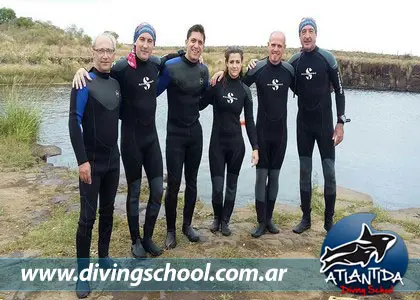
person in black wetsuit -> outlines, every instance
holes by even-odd
[[[257,238],[264,234],[267,230],[271,233],[279,233],[279,229],[275,225],[272,220],[273,212],[278,192],[279,184],[279,175],[285,154],[287,142],[287,108],[288,88],[293,88],[294,78],[294,71],[292,66],[288,63],[281,60],[285,50],[285,35],[279,31],[275,31],[270,34],[268,45],[269,56],[259,61],[254,61],[250,64],[249,69],[242,81],[249,86],[255,83],[257,88],[258,102],[257,120],[256,124],[259,149],[259,161],[257,165],[255,189],[255,204],[256,208],[258,225],[251,233],[253,237]],[[214,78],[219,77],[215,73]]]
[[[118,123],[121,94],[118,82],[110,76],[110,70],[115,54],[116,40],[112,37],[104,34],[96,38],[93,47],[93,67],[90,73],[92,80],[86,87],[80,90],[72,89],[70,101],[69,122],[69,132],[72,144],[79,167],[80,213],[76,238],[76,246],[79,272],[89,265],[92,230],[96,216],[98,198],[99,194],[99,228],[98,255],[102,262],[108,262],[107,268],[111,261],[108,257],[113,221],[114,202],[119,180],[119,159],[120,155],[117,143],[118,135]],[[82,299],[90,293],[89,283],[85,281],[78,281],[76,287],[77,296]]]
[[[296,84],[295,91],[298,97],[297,136],[297,140],[300,164],[300,185],[301,207],[303,214],[301,222],[292,230],[296,233],[301,233],[311,227],[311,195],[312,187],[311,183],[312,163],[312,157],[315,140],[317,143],[322,162],[324,181],[324,196],[325,202],[324,227],[326,231],[330,230],[333,224],[333,219],[336,197],[335,158],[335,147],[342,142],[344,133],[343,126],[347,120],[345,116],[345,98],[337,62],[334,56],[329,52],[316,46],[317,28],[315,20],[311,18],[303,18],[299,26],[299,35],[302,48],[300,52],[292,56],[289,61],[294,66],[296,77]],[[331,83],[335,93],[337,116],[337,123],[334,130],[333,122],[331,92]]]
[[[204,28],[198,24],[191,27],[187,32],[186,47],[186,52],[184,56],[171,59],[165,62],[164,68],[159,77],[158,90],[158,96],[167,88],[168,108],[168,113],[166,147],[167,187],[165,198],[165,207],[167,226],[167,234],[165,245],[167,249],[176,247],[176,213],[177,203],[183,168],[185,166],[184,172],[186,184],[184,199],[183,222],[182,231],[191,242],[199,242],[199,234],[192,228],[191,224],[197,196],[197,176],[202,154],[203,139],[201,125],[199,121],[199,101],[208,84],[209,76],[207,67],[198,61],[204,48],[205,38]]]
[[[223,81],[219,82],[214,86],[209,88],[200,101],[200,110],[206,108],[209,104],[213,104],[213,124],[209,150],[209,156],[210,170],[212,182],[212,204],[214,212],[214,220],[210,229],[214,233],[220,229],[223,235],[228,236],[232,233],[229,227],[229,222],[234,206],[236,195],[238,177],[242,164],[245,153],[245,148],[240,121],[240,113],[244,110],[246,128],[249,140],[253,150],[252,155],[252,165],[258,164],[258,149],[257,138],[253,114],[253,109],[252,96],[248,87],[241,81],[242,75],[242,70],[243,52],[240,48],[234,47],[229,47],[225,52],[225,59],[226,67]],[[225,200],[223,204],[223,192],[225,173],[225,167],[227,170]]]
[[[122,95],[122,101],[120,113],[121,124],[121,154],[125,170],[128,187],[128,191],[126,203],[127,217],[132,243],[131,250],[134,257],[139,258],[147,256],[145,250],[153,256],[158,256],[162,254],[162,250],[152,240],[154,229],[161,205],[163,190],[163,160],[155,123],[156,107],[156,89],[159,72],[163,62],[170,57],[178,56],[178,54],[171,54],[161,58],[151,55],[156,39],[155,29],[149,23],[142,23],[135,29],[133,51],[125,58],[118,60],[111,70],[111,75],[120,83]],[[141,187],[142,166],[145,170],[149,186],[149,198],[146,210],[143,239],[141,239],[139,227],[139,199]],[[75,77],[76,81],[84,81],[84,69],[80,69]],[[74,83],[80,86],[82,82]]]
[[[243,81],[249,86],[253,83],[256,83],[258,98],[257,127],[260,160],[257,166],[256,174],[255,193],[255,201],[258,225],[252,233],[252,237],[259,237],[265,233],[267,229],[271,233],[279,233],[279,229],[275,225],[272,220],[273,212],[278,193],[279,183],[279,175],[284,159],[287,143],[287,105],[288,91],[294,81],[294,72],[292,67],[289,63],[281,61],[281,59],[286,47],[285,35],[281,32],[275,31],[270,36],[268,44],[269,57],[257,62],[255,68],[248,71]]]

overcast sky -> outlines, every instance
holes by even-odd
[[[342,1],[319,0],[277,1],[260,0],[247,2],[243,1],[215,0],[206,1],[176,0],[169,1],[157,0],[142,0],[138,1],[116,0],[0,0],[0,7],[12,8],[18,16],[31,17],[36,20],[49,21],[63,29],[74,23],[92,37],[105,30],[114,31],[120,35],[119,42],[131,43],[134,30],[137,24],[145,21],[151,23],[157,30],[157,46],[183,45],[188,28],[195,23],[201,23],[205,28],[207,37],[206,45],[266,45],[270,31],[281,30],[286,33],[288,47],[299,47],[298,30],[298,23],[303,16],[311,16],[316,19],[318,26],[318,45],[327,49],[340,50],[355,50],[382,53],[420,55],[418,6],[417,1],[400,0],[391,2],[362,0]]]

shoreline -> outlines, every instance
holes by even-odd
[[[74,239],[79,215],[79,194],[77,173],[66,167],[58,167],[45,163],[20,171],[0,170],[0,175],[3,179],[0,185],[0,225],[3,229],[0,233],[0,257],[33,258],[55,257],[60,258],[74,257],[75,253]],[[226,238],[219,232],[215,234],[210,232],[209,227],[213,219],[211,206],[199,200],[197,202],[192,225],[199,231],[200,239],[199,243],[190,243],[181,231],[183,200],[182,193],[178,200],[177,236],[178,244],[175,249],[166,250],[160,258],[318,258],[326,234],[323,228],[323,208],[319,193],[315,193],[312,210],[312,228],[299,235],[292,232],[292,228],[301,218],[300,208],[278,203],[274,209],[273,220],[280,230],[279,234],[265,234],[258,239],[252,238],[250,233],[256,224],[255,208],[251,206],[235,208],[230,223],[232,235]],[[375,230],[390,230],[398,234],[403,238],[411,258],[420,257],[420,209],[417,217],[412,210],[401,211],[394,215],[372,206],[369,195],[340,187],[336,208],[335,222],[350,213],[367,212],[378,214],[372,223]],[[312,292],[230,292],[232,298],[216,298],[223,294],[216,291],[212,293],[197,292],[188,298],[188,292],[179,292],[169,293],[169,299],[183,300],[188,299],[288,299],[297,297],[304,300],[325,299],[332,295],[339,297],[342,293],[316,291]],[[110,247],[110,256],[116,258],[131,257],[130,248],[130,238],[127,226],[125,203],[126,186],[120,181],[114,212],[114,224]],[[56,298],[57,294],[61,300],[74,299],[74,292],[0,292],[0,296],[21,294],[19,299],[41,299]],[[159,246],[163,245],[166,234],[166,224],[163,204],[154,230],[154,240]],[[95,291],[91,297],[106,297],[106,299],[130,299],[127,292],[105,292]],[[140,226],[143,227],[148,190],[142,186],[140,198]],[[97,222],[95,222],[92,239],[91,257],[97,257]],[[140,299],[145,294],[147,299],[153,299],[153,293],[132,293],[133,299]]]

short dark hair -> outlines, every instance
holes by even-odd
[[[187,33],[187,41],[191,35],[192,32],[198,32],[202,34],[203,36],[203,41],[204,43],[206,38],[204,28],[201,24],[196,24],[189,28],[189,29]]]

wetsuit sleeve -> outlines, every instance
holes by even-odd
[[[160,59],[159,72],[163,71],[165,64],[166,61],[183,55],[185,54],[185,51],[183,50],[178,50],[178,52],[174,53],[170,53],[161,57]]]
[[[167,66],[165,65],[162,72],[161,71],[158,78],[157,91],[157,96],[158,96],[164,92],[167,88],[169,85],[171,81],[171,77],[168,70]]]
[[[283,62],[282,65],[288,72],[290,76],[290,84],[289,88],[294,92],[295,92],[295,70],[293,66],[287,62]]]
[[[199,110],[202,110],[206,108],[209,104],[213,105],[214,103],[214,99],[215,91],[216,87],[214,87],[208,86],[204,93],[200,98],[199,103]]]
[[[120,85],[121,85],[124,79],[124,73],[125,69],[122,65],[125,63],[121,61],[118,61],[117,63],[112,66],[110,74],[110,76],[118,81]]]
[[[257,72],[249,72],[253,70],[248,70],[242,80],[243,83],[249,87],[250,86],[254,83],[255,83],[256,73]]]
[[[88,99],[88,91],[87,87],[80,90],[72,89],[71,94],[70,100],[69,121],[69,133],[72,145],[77,159],[78,165],[80,165],[88,161],[87,155],[85,150],[82,129],[82,121],[85,109]]]
[[[244,107],[245,125],[248,137],[253,150],[257,150],[258,148],[256,128],[255,126],[253,114],[253,107],[252,96],[250,91],[248,87],[246,87],[246,97],[244,103]]]
[[[296,73],[297,69],[297,65],[300,59],[301,55],[301,53],[299,52],[297,53],[296,53],[290,58],[288,62],[292,67],[294,72],[293,73],[292,79],[293,79],[291,83],[290,88],[293,92],[294,93],[293,98],[297,93],[297,75]]]
[[[337,63],[336,63],[334,68],[330,66],[329,67],[329,76],[333,86],[335,94],[336,105],[337,111],[337,118],[345,114],[345,98],[340,74]],[[340,119],[338,118],[338,122],[340,122]]]

